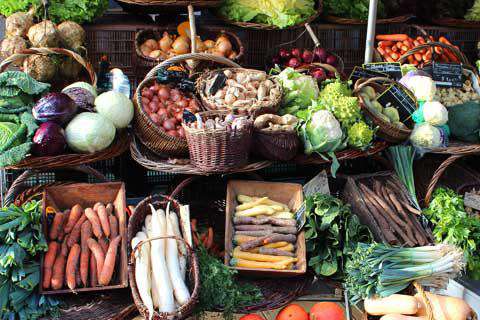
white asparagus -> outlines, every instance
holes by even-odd
[[[160,239],[158,240],[153,240],[151,247],[151,262],[153,274],[153,280],[156,284],[159,294],[158,298],[159,312],[174,312],[175,307],[172,284],[170,280],[165,254],[166,247],[166,243],[165,239]],[[152,233],[153,237],[164,237],[166,234],[166,219],[164,211],[160,209],[156,211],[152,205],[150,205],[152,212]]]
[[[174,239],[166,239],[166,250],[167,248],[166,257],[167,264],[170,280],[173,285],[173,289],[174,295],[179,304],[182,305],[186,304],[189,301],[190,295],[189,291],[184,281],[181,276],[180,271],[180,267],[179,263],[177,241]],[[167,212],[168,215],[166,220],[167,228],[167,236],[174,236],[173,226],[170,219],[171,213]]]
[[[150,243],[146,242],[136,252],[135,257],[135,275],[137,287],[141,298],[143,303],[147,308],[149,315],[150,320],[153,318],[154,308],[151,292],[150,250]],[[147,239],[146,234],[142,232],[138,232],[132,240],[131,244],[133,249],[142,241]]]
[[[159,307],[158,303],[159,299],[159,294],[156,282],[151,280],[152,292],[152,296],[154,307],[157,308]],[[145,218],[145,223],[144,228],[145,226],[147,236],[148,238],[152,238],[153,237],[152,228],[152,215],[147,215]],[[151,274],[150,277],[153,280],[153,275],[151,269],[150,272]],[[151,267],[151,262],[150,265]]]
[[[189,205],[182,205],[179,210],[181,227],[182,228],[183,238],[192,248],[193,246],[192,234],[191,227],[190,216]]]
[[[180,273],[182,277],[182,280],[186,281],[185,280],[187,260],[187,251],[185,243],[181,242],[177,242],[178,248],[178,257],[180,268]],[[167,204],[167,217],[172,225],[173,233],[176,237],[183,239],[183,238],[180,231],[178,218],[177,214],[173,211],[169,211],[169,207]]]

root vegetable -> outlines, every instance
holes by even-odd
[[[59,229],[57,238],[59,241],[63,241],[65,234],[65,227],[68,221],[71,210],[69,209],[68,209],[63,212],[64,217],[63,218],[62,227]]]
[[[61,40],[65,45],[69,49],[77,50],[81,48],[84,44],[86,37],[86,33],[84,29],[78,24],[72,21],[64,21],[57,26],[58,32]]]
[[[266,203],[266,202],[268,199],[268,197],[263,197],[253,201],[245,203],[239,205],[234,209],[237,211],[241,211],[253,208],[256,206]]]
[[[98,202],[94,204],[93,209],[95,211],[97,211],[99,206],[103,205],[103,203],[102,202]]]
[[[397,294],[390,295],[392,296],[381,298],[369,298],[365,299],[364,304],[365,311],[369,314],[376,316],[380,316],[388,314],[392,314],[415,315],[418,311],[419,307],[419,303],[413,296]]]
[[[68,219],[64,229],[65,229],[65,233],[70,233],[73,228],[78,220],[81,216],[83,211],[83,208],[78,204],[77,204],[73,206],[68,217]]]
[[[273,234],[273,231],[271,230],[258,230],[256,231],[236,231],[235,234],[240,235],[245,235],[255,237],[262,237],[264,236]]]
[[[259,250],[259,254],[266,255],[278,256],[289,257],[295,257],[295,254],[291,252],[282,250],[281,249],[269,248],[260,247]]]
[[[240,246],[241,250],[246,251],[253,248],[271,243],[283,241],[291,243],[295,243],[297,238],[293,235],[289,234],[271,234],[273,235],[269,235],[251,240],[241,244]]]
[[[425,317],[411,316],[404,315],[398,314],[388,314],[381,317],[380,320],[423,320],[427,319]]]
[[[110,232],[111,232],[110,237],[111,239],[115,238],[118,234],[118,221],[116,217],[112,215],[109,215],[108,220],[109,218]]]
[[[61,246],[61,250],[54,263],[52,271],[51,286],[52,289],[55,290],[62,288],[64,282],[65,266],[68,254],[68,247],[66,243],[66,241],[64,241]]]
[[[275,211],[274,209],[266,205],[257,205],[255,207],[241,211],[237,211],[234,216],[241,216],[248,217],[262,215],[272,215],[276,212]]]
[[[5,59],[9,57],[14,54],[19,53],[28,48],[28,44],[27,44],[26,40],[19,36],[11,36],[13,37],[8,37],[2,40],[1,42],[0,49],[0,53],[2,58]],[[13,62],[14,65],[20,65],[23,61],[25,59],[19,59]]]
[[[49,243],[47,252],[45,255],[43,269],[43,288],[46,289],[50,287],[53,265],[56,259],[60,245],[55,241],[53,241]]]
[[[187,255],[187,251],[185,243],[181,242],[177,242],[179,255],[178,254],[178,258],[180,269],[180,273],[183,281],[185,281],[186,267],[187,261],[186,257]],[[182,238],[182,235],[180,231],[179,223],[177,214],[175,212],[171,212],[167,216],[169,220],[173,233],[173,235],[179,238]],[[168,209],[167,212],[169,211]]]
[[[150,256],[150,244],[151,243],[147,242],[142,245],[141,250],[137,250],[135,253],[135,278],[140,297],[142,300],[143,304],[147,307],[149,319],[153,318],[154,307],[152,297],[150,293],[151,289],[151,279]],[[133,251],[138,244],[138,243],[147,239],[147,236],[143,232],[139,232],[132,240],[131,246]]]
[[[55,214],[52,224],[50,228],[49,235],[50,240],[56,240],[58,237],[59,233],[63,226],[65,216],[63,212],[57,211]]]
[[[48,20],[45,20],[36,24],[29,28],[27,35],[29,40],[33,47],[59,47],[60,42],[59,39],[58,29],[53,22]]]
[[[454,297],[443,296],[434,294],[429,292],[425,292],[428,299],[431,305],[434,319],[437,320],[465,320],[472,315],[472,310],[470,306],[462,299]],[[419,293],[414,296],[420,305],[420,307],[417,316],[426,316],[426,310],[425,303],[423,299]]]
[[[88,220],[83,223],[81,229],[81,245],[80,268],[80,275],[82,283],[86,287],[88,283],[89,266],[90,258],[90,252],[87,241],[92,235],[92,229],[91,224]]]
[[[189,40],[186,37],[182,36],[178,36],[172,44],[172,51],[177,54],[185,54],[189,52],[190,48],[189,44]]]
[[[71,247],[75,244],[79,242],[81,231],[82,226],[85,221],[87,221],[87,217],[84,215],[82,215],[78,221],[76,223],[68,236],[67,243],[68,246]]]
[[[235,234],[233,240],[234,244],[238,244],[239,245],[246,242],[257,239],[259,237],[256,237],[244,235]]]
[[[111,241],[107,251],[102,271],[101,270],[100,276],[98,280],[100,285],[104,285],[105,286],[109,284],[113,275],[115,264],[118,248],[121,240],[121,236],[117,236],[116,238]]]
[[[289,256],[279,256],[260,254],[243,251],[239,248],[241,247],[236,247],[233,251],[233,258],[248,260],[254,261],[271,262],[283,262],[288,261],[287,263],[297,262],[297,259]]]
[[[252,217],[234,217],[234,221],[233,219],[234,224],[248,224],[257,225],[270,224],[280,226],[296,226],[296,220],[294,219],[283,219],[271,217],[264,217],[260,218]]]
[[[223,54],[223,56],[227,57],[230,54],[232,50],[232,45],[230,41],[227,36],[223,35],[222,35],[220,36],[219,36],[215,44],[215,49]]]
[[[236,227],[235,225],[235,230],[242,231],[270,231],[273,233],[291,234],[295,234],[298,232],[297,231],[296,227],[282,227],[267,225],[237,225]]]
[[[110,236],[110,228],[108,214],[105,206],[104,205],[100,205],[97,209],[97,213],[103,232],[107,238]]]
[[[97,279],[100,279],[100,273],[102,272],[105,259],[105,255],[100,245],[92,238],[91,238],[87,240],[87,243],[89,248],[92,252],[94,254],[96,263]]]
[[[232,266],[248,268],[270,269],[281,270],[286,270],[291,262],[288,259],[284,262],[264,262],[247,260],[235,258],[231,260],[231,264]]]
[[[94,253],[93,252],[90,252],[89,274],[89,275],[90,283],[91,288],[92,287],[94,287],[98,285],[98,279],[97,264]]]
[[[102,249],[105,254],[107,253],[109,246],[108,242],[107,242],[106,238],[101,237],[103,238],[98,239],[98,243]]]
[[[33,17],[32,12],[16,12],[9,16],[5,20],[5,33],[8,39],[15,36],[25,37],[29,29],[33,24]]]
[[[88,208],[86,209],[85,210],[85,214],[89,221],[91,222],[92,226],[92,230],[94,234],[97,238],[98,239],[102,238],[103,234],[100,222],[100,220],[97,214],[93,209],[89,208]]]
[[[143,44],[147,47],[152,51],[156,50],[158,49],[158,45],[157,41],[156,41],[153,39],[147,39]]]
[[[173,41],[171,37],[168,33],[169,32],[165,32],[164,31],[163,36],[159,41],[159,43],[158,43],[161,50],[165,52],[168,52],[171,48]]]
[[[74,245],[70,250],[67,260],[65,273],[66,273],[67,282],[67,286],[72,290],[76,289],[76,272],[81,250],[80,245],[76,244],[74,244]]]

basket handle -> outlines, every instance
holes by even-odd
[[[425,305],[426,313],[426,320],[435,320],[433,315],[433,311],[431,303],[421,285],[416,281],[415,282],[414,280],[413,285],[417,291],[420,295]]]
[[[44,172],[48,172],[50,170],[38,170],[26,170],[19,176],[15,180],[10,187],[5,196],[4,201],[4,205],[8,205],[14,202],[15,198],[19,194],[25,189],[26,183],[29,178],[34,177]],[[90,175],[96,178],[101,181],[106,182],[107,178],[101,173],[95,169],[89,166],[85,165],[80,165],[64,168],[71,170]]]
[[[395,81],[389,78],[385,77],[375,77],[371,78],[362,78],[357,80],[354,85],[354,89],[353,94],[357,94],[362,88],[369,85],[373,83],[381,82],[390,83],[394,83]]]
[[[461,63],[467,66],[471,66],[467,58],[466,57],[460,50],[453,46],[440,42],[429,42],[424,44],[417,46],[412,49],[411,49],[404,54],[399,58],[397,62],[399,62],[403,64],[407,59],[410,56],[424,49],[429,49],[432,53],[433,56],[434,52],[435,47],[440,47],[444,49],[450,50],[459,60]]]
[[[304,25],[309,35],[314,43],[315,48],[316,47],[319,47],[321,45],[319,40],[318,38],[311,27],[309,23],[305,23],[305,25]]]
[[[343,76],[334,66],[327,64],[315,62],[310,64],[307,66],[319,67],[323,69],[327,70],[334,73],[339,76]],[[296,69],[296,71],[301,72],[307,71],[310,69],[307,67],[299,67],[301,68]]]
[[[85,60],[82,56],[70,50],[62,48],[48,48],[42,47],[40,48],[31,48],[23,50],[10,56],[1,62],[0,67],[0,72],[4,72],[8,67],[12,63],[20,59],[23,59],[31,55],[37,54],[46,55],[54,54],[59,55],[65,55],[70,57],[77,61],[81,65],[86,69],[89,75],[92,85],[96,86],[97,82],[97,77],[91,64]]]

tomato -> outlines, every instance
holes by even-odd
[[[276,320],[309,320],[309,318],[308,314],[302,307],[297,304],[290,304],[285,307],[280,311],[276,317]]]
[[[346,320],[344,309],[336,303],[332,302],[319,302],[314,305],[310,310],[310,320]]]
[[[265,320],[264,318],[256,314],[250,314],[242,316],[239,320]]]

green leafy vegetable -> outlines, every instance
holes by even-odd
[[[225,319],[232,320],[234,311],[239,308],[252,304],[261,300],[262,294],[259,288],[255,286],[247,284],[238,284],[235,279],[236,270],[229,268],[216,258],[208,254],[205,248],[200,247],[197,251],[200,273],[201,290],[195,312],[201,314],[206,311],[217,309],[223,309],[223,315]]]
[[[342,202],[341,200],[330,195],[317,193],[306,198],[306,221],[305,228],[306,246],[309,257],[308,265],[313,268],[317,275],[340,278],[343,274],[345,258],[353,251],[357,242],[372,242],[372,236],[367,227],[361,224],[357,216],[351,212],[350,207]]]
[[[25,73],[20,71],[7,71],[0,74],[0,96],[5,97],[12,97],[16,96],[20,93],[25,93],[29,95],[36,95],[44,93],[49,90],[51,84],[40,82],[34,79]]]
[[[442,242],[460,247],[465,253],[467,261],[467,271],[470,279],[480,280],[480,258],[479,254],[480,246],[480,218],[469,215],[465,210],[464,204],[462,196],[458,195],[451,189],[439,188],[434,191],[433,198],[429,206],[424,213],[434,226],[433,234],[437,242]]]
[[[223,15],[234,21],[247,22],[253,22],[262,23],[270,25],[274,25],[280,28],[283,28],[298,24],[303,22],[311,16],[315,14],[315,0],[265,0],[261,1],[253,0],[226,0],[220,10]]]
[[[284,95],[282,103],[282,108],[280,111],[281,114],[296,114],[297,111],[308,108],[312,103],[312,101],[318,99],[318,97],[320,92],[317,81],[313,77],[297,72],[292,68],[287,68],[278,74],[278,78],[284,90]]]
[[[355,19],[366,20],[368,19],[369,5],[369,0],[324,0],[324,4],[325,12],[330,15],[346,18]],[[385,13],[384,2],[380,0],[377,6],[377,18],[385,18]]]
[[[30,201],[19,207],[12,205],[0,209],[0,319],[19,319],[24,320],[37,319],[48,314],[57,315],[59,302],[55,299],[42,296],[37,293],[40,280],[39,254],[47,251],[48,247],[41,226],[41,203],[37,201]]]

